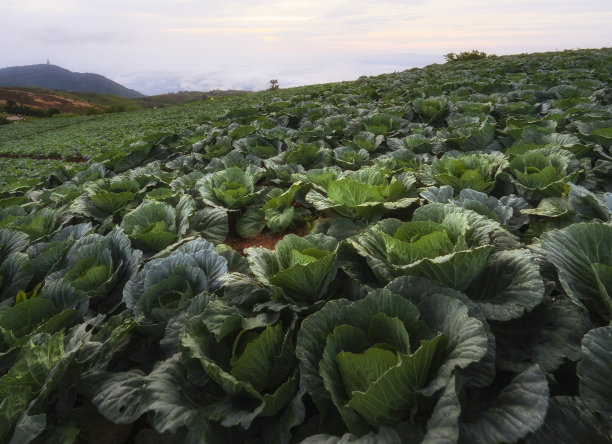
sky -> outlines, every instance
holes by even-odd
[[[321,1],[195,0],[0,0],[0,68],[49,62],[74,71],[98,73],[147,95],[184,90],[240,89],[247,90],[264,90],[272,79],[276,79],[284,87],[357,79],[360,75],[375,75],[444,62],[444,54],[475,49],[497,55],[612,46],[612,0],[549,1],[497,0],[327,0]]]

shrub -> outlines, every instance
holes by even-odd
[[[41,117],[47,117],[47,111],[37,108],[33,108],[25,105],[21,105],[9,99],[2,109],[5,113],[24,116]]]
[[[457,54],[455,53],[451,53],[444,55],[446,62],[455,62],[459,61],[472,60],[483,59],[488,57],[486,53],[476,50],[466,51]]]

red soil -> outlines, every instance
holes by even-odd
[[[231,236],[227,237],[224,243],[228,245],[241,254],[244,254],[243,249],[254,246],[260,246],[272,250],[275,248],[276,243],[286,235],[292,233],[302,237],[308,234],[308,229],[305,227],[300,227],[290,231],[282,233],[275,233],[271,232],[263,233],[258,236],[246,239],[244,239],[238,236]]]

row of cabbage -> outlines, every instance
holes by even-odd
[[[612,342],[612,185],[610,71],[611,52],[603,50],[502,58],[474,63],[437,66],[288,95],[230,110],[219,119],[103,155],[85,171],[56,170],[37,187],[4,193],[0,214],[0,438],[14,442],[147,441],[159,436],[180,442],[518,442],[609,442],[612,413],[609,348]],[[273,250],[253,245],[240,254],[224,242],[271,233],[286,233]],[[305,225],[310,233],[302,238],[290,232]]]

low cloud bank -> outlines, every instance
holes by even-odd
[[[209,68],[185,66],[181,69],[163,70],[145,73],[126,74],[118,73],[109,77],[125,86],[138,90],[144,94],[151,95],[189,90],[207,91],[217,89],[226,90],[230,89],[258,91],[268,88],[270,79],[277,79],[281,87],[290,87],[313,84],[354,80],[363,75],[375,75],[424,66],[433,63],[443,63],[443,56],[436,54],[388,54],[363,57],[355,57],[342,60],[325,59],[313,61],[288,61],[273,60],[257,63],[251,62],[228,64],[215,64]]]

